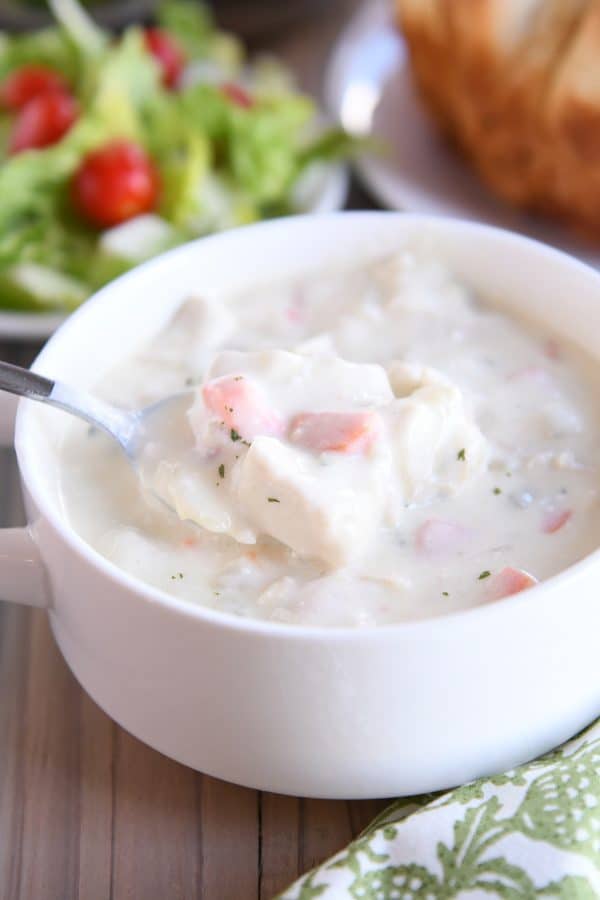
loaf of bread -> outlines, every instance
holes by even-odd
[[[396,0],[400,26],[408,44],[416,82],[426,103],[447,135],[460,147],[492,190],[516,206],[564,219],[600,242],[600,0]]]

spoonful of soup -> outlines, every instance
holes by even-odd
[[[241,544],[253,544],[262,538],[278,540],[302,558],[318,559],[329,570],[351,565],[366,555],[379,527],[397,527],[408,507],[425,505],[438,497],[458,492],[486,467],[488,446],[456,386],[435,369],[398,361],[385,366],[352,362],[333,355],[320,356],[274,349],[254,352],[222,351],[215,354],[201,385],[139,410],[123,411],[77,389],[0,362],[0,389],[59,407],[101,429],[117,442],[135,469],[144,489],[159,499],[182,520],[191,521],[210,532],[224,534]]]
[[[104,402],[93,395],[61,382],[52,380],[26,369],[0,361],[0,390],[57,407],[85,421],[92,426],[101,430],[117,443],[135,468],[139,469],[148,449],[159,441],[167,419],[184,416],[193,399],[192,393],[188,391],[173,395],[140,410],[125,410]]]

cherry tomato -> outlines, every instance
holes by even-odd
[[[119,224],[135,216],[152,210],[157,202],[160,183],[159,174],[153,162],[139,145],[125,140],[111,142],[98,150],[91,152],[84,160],[73,178],[71,186],[73,202],[86,219],[97,226],[108,227]]]
[[[79,110],[76,100],[70,95],[62,91],[50,91],[32,98],[20,111],[16,117],[9,140],[9,153],[14,154],[30,149],[47,147],[59,141],[71,127],[77,119]]]
[[[68,94],[68,86],[61,74],[50,68],[43,65],[31,65],[23,66],[10,73],[0,85],[0,103],[4,108],[15,111],[22,109],[29,101],[43,93],[60,91]]]
[[[145,32],[145,41],[147,49],[155,58],[162,68],[162,74],[163,84],[170,89],[175,87],[185,66],[185,54],[176,40],[166,31],[156,28],[148,28]]]
[[[247,109],[251,108],[255,104],[250,94],[241,86],[233,82],[225,82],[220,87],[221,92],[235,105]]]

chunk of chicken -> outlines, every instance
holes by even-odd
[[[236,498],[245,515],[258,532],[267,534],[291,547],[299,556],[320,559],[333,569],[347,564],[364,552],[382,515],[385,493],[385,482],[378,468],[364,466],[359,457],[346,456],[334,465],[325,465],[312,455],[290,447],[271,437],[259,437],[252,444],[240,465],[236,480]]]
[[[434,369],[393,362],[388,371],[392,386],[399,397],[386,409],[386,421],[393,457],[401,491],[405,503],[426,502],[442,494],[456,493],[473,477],[483,470],[488,458],[488,444],[470,415],[460,390]]]

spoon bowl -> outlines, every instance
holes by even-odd
[[[139,410],[125,410],[109,404],[90,394],[59,381],[52,380],[18,366],[0,361],[0,390],[53,406],[81,419],[101,430],[117,443],[136,472],[145,490],[149,490],[173,512],[178,513],[164,493],[156,490],[156,470],[175,448],[170,440],[169,421],[173,414],[184,415],[191,402],[192,391],[177,393]]]

